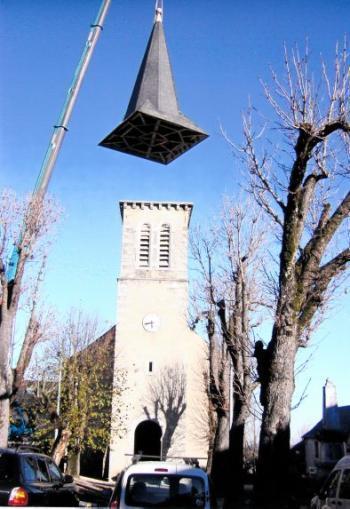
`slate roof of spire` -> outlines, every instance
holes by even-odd
[[[167,49],[161,17],[157,16],[153,27],[131,97],[123,122],[102,141],[100,145],[120,151],[125,152],[166,164],[170,162],[183,153],[207,137],[207,134],[179,111],[172,72]]]
[[[179,112],[172,72],[165,40],[164,31],[162,22],[154,22],[153,29],[150,36],[146,50],[136,81],[126,113],[125,118],[148,102],[157,110],[170,115],[177,116]]]

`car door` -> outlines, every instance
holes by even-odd
[[[340,480],[338,496],[337,501],[337,507],[340,509],[350,509],[350,469],[344,469]]]
[[[42,489],[46,491],[47,497],[47,505],[50,506],[61,505],[57,504],[57,500],[55,494],[54,484],[51,480],[47,466],[46,461],[44,457],[37,456],[36,461],[37,459],[38,471],[38,477],[42,487]]]
[[[10,454],[5,451],[0,451],[0,506],[6,506],[12,489],[19,484],[19,478],[18,465],[17,458],[15,454]]]
[[[29,494],[29,505],[45,506],[49,505],[50,496],[48,482],[48,477],[46,474],[46,480],[38,464],[36,456],[26,455],[21,456],[21,469],[25,488]]]
[[[55,500],[56,505],[63,506],[72,506],[76,505],[77,501],[75,495],[75,489],[74,484],[70,483],[65,483],[64,478],[61,472],[53,460],[47,458],[46,462],[50,477],[53,487],[53,493]]]

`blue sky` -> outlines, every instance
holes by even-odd
[[[268,78],[270,64],[277,70],[281,68],[284,42],[289,47],[296,43],[302,48],[307,38],[316,63],[321,52],[326,61],[331,61],[336,41],[341,41],[349,26],[350,0],[264,0],[190,0],[165,0],[164,26],[181,110],[210,134],[210,138],[167,167],[102,148],[97,145],[123,118],[153,21],[154,0],[114,0],[109,12],[75,108],[50,186],[50,191],[64,207],[65,217],[50,259],[45,290],[48,301],[62,312],[74,305],[99,315],[106,328],[116,320],[116,280],[119,268],[119,253],[121,229],[118,200],[129,199],[189,201],[194,203],[193,224],[206,221],[215,213],[224,193],[238,195],[241,176],[236,162],[220,133],[221,123],[235,141],[241,140],[241,114],[247,105],[249,96],[258,108],[266,109],[258,78]],[[0,185],[13,188],[21,195],[33,189],[54,125],[57,120],[89,30],[89,25],[96,18],[100,0],[0,0],[0,58],[2,73],[0,84]],[[304,430],[321,416],[321,387],[328,376],[337,384],[339,404],[350,404],[348,297],[334,312],[316,336],[317,350],[307,369],[297,380],[298,391],[311,378],[307,400],[293,414],[293,434]]]

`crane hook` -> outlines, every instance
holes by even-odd
[[[156,0],[155,9],[155,22],[162,22],[163,18],[163,0]]]

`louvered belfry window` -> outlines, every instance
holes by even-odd
[[[149,224],[144,224],[141,229],[140,235],[139,258],[139,266],[142,267],[148,267],[150,264],[150,245],[151,229]]]
[[[168,268],[170,264],[170,226],[166,224],[163,224],[160,231],[159,255],[159,268]]]

